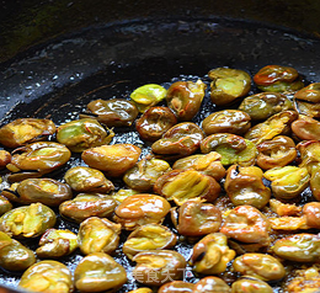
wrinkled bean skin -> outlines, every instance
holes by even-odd
[[[250,116],[252,120],[258,121],[261,120],[265,120],[271,116],[277,113],[284,111],[289,110],[293,108],[292,102],[284,95],[274,92],[264,92],[260,93],[244,98],[238,109],[246,112]]]
[[[168,107],[172,110],[180,121],[184,121],[191,120],[198,112],[205,94],[206,85],[199,79],[197,82],[187,81],[179,81],[172,84],[169,88],[167,92],[166,99]]]
[[[36,142],[16,149],[12,153],[11,163],[7,164],[7,168],[14,173],[9,176],[9,180],[12,182],[24,180],[24,179],[34,177],[40,177],[45,174],[53,171],[61,167],[68,162],[71,156],[71,153],[68,148],[61,144],[53,142]]]
[[[11,200],[20,203],[24,204],[35,203],[39,202],[43,204],[48,206],[53,207],[57,206],[63,202],[72,198],[72,193],[71,189],[68,185],[55,180],[50,178],[31,178],[23,180],[19,183],[13,193],[8,190],[4,190],[2,194]],[[18,195],[17,197],[16,192]]]
[[[141,86],[136,89],[131,93],[130,97],[135,103],[139,111],[139,112],[144,113],[146,110],[155,105],[165,98],[167,91],[165,88],[159,85],[155,84],[148,84]]]
[[[106,125],[109,127],[124,127],[132,125],[139,112],[136,106],[133,102],[123,99],[115,99],[105,100],[99,99],[90,102],[87,106],[89,112],[84,115],[79,114],[81,119],[84,116],[89,116],[92,114],[93,118],[101,123]]]
[[[78,242],[80,250],[83,254],[88,255],[97,252],[103,252],[108,254],[112,254],[118,247],[120,239],[121,228],[121,224],[116,224],[112,222],[107,219],[103,219],[95,217],[92,217],[87,219],[80,224],[78,236]]]
[[[244,96],[250,91],[251,85],[251,77],[245,72],[241,70],[228,68],[217,68],[212,70],[208,74],[209,78],[213,80],[210,85],[211,89],[211,95],[210,93],[211,101],[216,105],[220,106],[228,104],[232,102],[236,99]]]
[[[8,199],[4,196],[0,195],[0,216],[1,216],[12,209],[13,206],[12,205]]]
[[[214,151],[221,155],[221,163],[224,165],[238,164],[242,166],[249,166],[254,164],[256,159],[257,150],[254,144],[240,136],[234,134],[222,133],[216,133],[208,136],[204,139],[201,142],[200,148],[202,153],[208,153]]]
[[[24,206],[15,208],[2,215],[0,219],[0,230],[11,236],[19,238],[32,238],[37,237],[43,234],[47,229],[52,228],[55,224],[56,220],[56,216],[54,212],[48,207],[40,203],[35,203],[28,206]]]
[[[227,238],[224,234],[220,233],[212,233],[202,238],[199,242],[194,245],[192,255],[190,260],[193,265],[193,269],[195,272],[207,275],[218,274],[225,272],[228,264],[235,256],[236,252],[228,247],[227,242]]]
[[[320,284],[320,279],[319,266],[313,265],[315,266],[310,267],[306,269],[299,270],[296,272],[296,276],[290,281],[286,288],[287,292],[290,293],[315,293],[319,292]]]
[[[92,168],[81,166],[77,166],[79,167],[74,167],[70,169],[65,173],[64,178],[67,184],[74,190],[78,192],[98,192],[107,193],[115,189],[113,183],[106,178],[103,173],[98,170]]]
[[[212,177],[219,182],[225,175],[226,171],[221,162],[221,155],[216,152],[210,152],[207,154],[202,154],[194,155],[179,159],[173,164],[172,168],[175,170],[195,170]]]
[[[183,256],[179,253],[175,251],[167,250],[149,250],[151,251],[141,252],[134,256],[133,261],[137,263],[137,264],[133,271],[133,276],[137,282],[147,285],[158,286],[173,280],[178,280],[183,278],[183,274],[186,267],[186,261]]]
[[[290,125],[298,118],[298,113],[292,110],[288,110],[275,114],[269,118],[265,121],[254,126],[245,134],[245,138],[251,141],[257,145],[265,141],[272,139],[278,135],[288,135],[291,131]]]
[[[4,169],[8,163],[9,164],[11,162],[11,158],[12,158],[10,153],[8,151],[4,150],[0,150],[0,170]]]
[[[320,122],[310,117],[302,115],[299,115],[299,119],[298,119],[292,123],[291,127],[293,132],[299,139],[304,140],[320,140],[320,129],[319,131],[320,126]]]
[[[105,253],[97,252],[98,253],[93,253],[83,258],[78,265],[75,270],[74,275],[75,287],[81,292],[116,292],[127,280],[126,272],[124,268],[113,259],[112,257]]]
[[[263,91],[277,92],[294,91],[301,89],[304,85],[300,79],[297,70],[291,67],[276,65],[269,65],[262,68],[254,75],[253,79],[258,88]]]
[[[243,276],[243,277],[234,282],[233,283],[231,289],[231,293],[272,293],[274,292],[271,286],[267,283],[259,279],[255,278],[251,276]]]
[[[282,216],[300,216],[302,209],[300,206],[296,206],[295,204],[289,204],[291,203],[286,204],[276,199],[270,199],[269,204],[272,211],[281,217]]]
[[[164,218],[170,210],[171,206],[169,202],[165,199],[163,197],[151,194],[137,194],[128,197],[116,208],[114,220],[119,223],[121,223],[123,228],[128,230],[132,230],[139,226],[144,225],[149,223],[153,223],[158,224],[163,222]]]
[[[71,230],[66,230],[48,229],[42,236],[39,242],[39,246],[36,251],[38,257],[43,258],[59,258],[70,254],[75,251],[76,248],[78,248],[77,235],[70,231]]]
[[[107,176],[114,177],[118,177],[124,174],[126,171],[134,166],[138,160],[142,150],[138,147],[131,144],[115,144],[113,145],[104,145],[99,147],[88,149],[82,153],[81,157],[84,161],[87,164],[91,167],[103,171]]]
[[[275,258],[270,255],[259,253],[247,253],[238,257],[234,260],[233,265],[235,271],[239,272],[244,275],[248,275],[253,276],[264,281],[274,281],[282,279],[285,275],[285,270],[283,265]]]
[[[159,288],[158,293],[191,293],[193,292],[194,284],[183,281],[172,281],[174,282],[170,282],[163,285]]]
[[[35,264],[28,268],[23,274],[19,283],[19,287],[28,290],[35,292],[52,293],[69,293],[73,292],[74,287],[73,284],[72,275],[69,269],[63,264],[56,261],[49,260],[45,261],[42,261]]]
[[[82,118],[84,119],[70,121],[62,125],[57,128],[57,141],[62,144],[66,145],[72,152],[80,153],[89,148],[109,143],[114,135],[114,133],[109,134],[102,126],[99,122],[94,119],[86,118]]]
[[[168,107],[152,107],[146,111],[136,122],[136,128],[138,132],[142,139],[153,142],[154,141],[161,138],[163,134],[177,123],[177,119],[175,115],[171,111]]]
[[[296,262],[318,262],[320,255],[320,239],[319,235],[310,234],[306,233],[296,234],[277,240],[271,250],[278,256],[284,259]]]
[[[233,165],[228,169],[226,179],[224,186],[226,192],[232,202],[235,206],[248,204],[260,209],[264,207],[268,203],[271,196],[271,192],[269,188],[264,185],[262,180],[263,176],[263,173],[261,169],[255,166],[245,167],[241,167],[237,165]]]
[[[74,199],[67,201],[63,202],[59,207],[59,211],[61,215],[65,218],[69,220],[75,221],[76,223],[80,223],[86,219],[95,216],[101,218],[106,218],[111,216],[117,206],[117,201],[113,197],[102,194],[96,193],[91,194],[89,193],[79,193]]]
[[[219,231],[224,234],[228,237],[230,237],[242,242],[247,243],[258,243],[265,246],[269,245],[270,241],[269,234],[270,228],[270,224],[268,219],[257,209],[251,206],[243,205],[235,208],[228,214],[223,225]]]
[[[34,252],[26,247],[16,240],[12,239],[4,232],[0,232],[0,267],[6,270],[13,271],[23,271],[25,270],[36,262],[36,258]]]
[[[217,277],[213,277],[209,276],[211,277],[206,277],[202,279],[198,282],[196,283],[192,292],[193,293],[204,293],[202,292],[211,293],[231,293],[231,290],[229,286],[221,279]]]
[[[43,140],[49,136],[54,134],[56,130],[54,123],[50,120],[46,119],[28,118],[23,118],[21,119],[17,119],[11,122],[0,128],[0,144],[10,148],[16,148],[26,144],[41,140]]]
[[[310,202],[306,204],[305,204],[303,208],[302,212],[306,220],[306,224],[310,227],[318,229],[320,228],[320,202]]]
[[[131,188],[140,192],[148,192],[152,191],[155,183],[158,178],[163,175],[167,172],[171,170],[170,166],[166,161],[158,159],[153,158],[147,159],[149,158],[144,158],[137,163],[130,169],[124,174],[123,180],[129,188]]]
[[[192,199],[187,201],[179,208],[173,208],[171,211],[171,217],[172,221],[175,225],[180,235],[195,237],[206,235],[218,231],[222,221],[222,218],[220,210],[212,204],[203,202],[203,200],[197,199]]]
[[[204,119],[202,123],[202,127],[206,135],[217,133],[231,133],[239,135],[245,134],[251,126],[251,120],[250,116],[246,113],[242,111],[238,110],[221,110],[223,111],[216,112],[211,114]]]
[[[121,203],[128,197],[132,195],[139,194],[139,192],[129,188],[127,189],[120,189],[116,192],[114,192],[111,194],[112,198],[113,198],[120,203]]]
[[[259,153],[257,157],[257,165],[261,168],[265,170],[271,169],[275,167],[283,167],[289,164],[296,159],[297,155],[297,151],[294,144],[293,140],[289,137],[280,135],[275,137],[271,140],[263,142],[257,145],[257,149]]]
[[[173,200],[176,204],[180,206],[188,200],[194,198],[201,198],[206,200],[212,202],[220,195],[221,188],[214,178],[200,173],[200,172],[192,170],[172,170],[158,178],[154,186],[154,192],[163,196],[169,201]]]
[[[144,251],[153,250],[167,249],[171,248],[176,244],[177,240],[177,236],[168,228],[164,226],[157,224],[147,224],[142,226],[141,226],[136,229],[129,235],[127,239],[123,245],[123,251],[128,258],[132,260],[134,256],[140,252]]]
[[[310,180],[310,176],[308,172],[307,168],[304,167],[287,166],[283,167],[278,167],[271,169],[264,173],[264,177],[272,182],[271,184],[271,188],[274,195],[277,199],[291,199],[296,197],[300,195],[303,190],[308,186]]]
[[[200,127],[195,124],[191,122],[186,122],[177,124],[172,127],[164,134],[162,138],[153,143],[151,147],[154,154],[159,155],[168,159],[175,159],[183,157],[188,156],[196,152],[200,145],[201,140],[204,138],[204,134]]]
[[[313,83],[301,89],[295,93],[294,98],[295,104],[298,112],[309,117],[320,118],[320,83]]]

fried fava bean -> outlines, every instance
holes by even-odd
[[[91,217],[82,222],[79,229],[78,238],[79,248],[83,254],[88,255],[97,252],[103,252],[108,254],[112,254],[119,244],[120,238],[119,236],[121,232],[121,225],[112,222],[107,219],[103,219],[95,217]]]
[[[85,163],[91,167],[103,171],[107,176],[116,177],[123,175],[126,171],[134,166],[138,160],[142,150],[138,147],[131,144],[115,144],[113,145],[105,145],[89,149],[83,152],[81,156]]]
[[[316,265],[313,266],[305,269],[295,271],[295,276],[288,284],[286,288],[288,293],[315,293],[319,292],[320,284],[320,278],[319,267]]]
[[[193,289],[195,285],[192,283],[187,282],[183,281],[173,281],[163,285],[159,288],[158,293],[192,293]]]
[[[204,138],[204,134],[200,127],[195,124],[191,122],[185,122],[177,124],[172,127],[164,134],[162,138],[153,143],[151,147],[152,148],[152,152],[163,157],[167,159],[175,159],[191,155],[199,148],[201,140]]]
[[[193,269],[195,272],[207,275],[215,274],[219,274],[225,272],[228,264],[235,256],[236,252],[228,247],[227,242],[227,238],[224,234],[220,233],[213,233],[206,236],[197,243],[193,248],[192,256],[190,260],[193,265]]]
[[[230,288],[225,281],[217,277],[209,276],[211,277],[206,277],[202,279],[196,283],[192,292],[193,293],[204,293],[202,292],[211,293],[231,293],[231,289]]]
[[[238,164],[242,166],[247,166],[252,165],[255,163],[257,152],[256,146],[250,141],[245,139],[240,136],[234,134],[222,133],[218,133],[210,135],[201,141],[201,152],[206,154],[212,151],[218,152],[221,156],[221,163],[224,165]]]
[[[50,120],[46,119],[28,118],[23,118],[21,119],[17,119],[11,122],[0,128],[0,143],[5,146],[10,148],[14,148],[19,147],[26,144],[41,140],[43,140],[47,137],[54,134],[56,130],[54,123]]]
[[[232,202],[235,206],[248,204],[260,209],[264,207],[268,203],[271,196],[271,192],[269,188],[265,186],[262,180],[263,176],[263,173],[261,169],[255,166],[241,167],[237,165],[233,165],[228,169],[226,179],[224,186],[226,192]]]
[[[169,202],[165,199],[163,197],[151,194],[137,194],[128,197],[116,208],[114,220],[119,223],[121,223],[124,229],[131,230],[135,229],[137,226],[144,225],[149,223],[153,223],[157,224],[163,222],[164,218],[170,210],[171,206]]]
[[[114,190],[114,186],[112,182],[107,179],[101,171],[89,167],[81,166],[77,166],[79,167],[74,167],[70,169],[65,173],[64,178],[67,184],[69,184],[72,189],[78,192],[98,192],[107,193]]]
[[[109,143],[114,135],[113,131],[109,134],[102,126],[99,122],[94,119],[86,118],[82,118],[84,119],[70,121],[62,125],[57,128],[57,141],[62,144],[66,145],[72,152],[80,153],[85,150],[92,147],[98,146]]]
[[[309,185],[310,176],[306,167],[286,166],[284,167],[278,167],[271,169],[264,173],[264,177],[272,182],[271,187],[273,193],[276,198],[281,199],[291,199],[296,197],[300,195],[303,190]]]
[[[161,138],[163,134],[177,123],[177,119],[175,115],[171,111],[168,107],[152,107],[145,112],[144,112],[142,116],[136,121],[136,128],[138,132],[142,139],[149,141],[154,141]]]
[[[129,235],[127,239],[123,245],[123,251],[128,258],[132,260],[134,256],[140,252],[149,250],[153,250],[168,249],[172,247],[176,244],[177,240],[177,236],[168,228],[164,226],[157,224],[147,224],[142,226],[141,226],[136,229]]]
[[[290,125],[298,118],[298,113],[292,110],[288,110],[275,114],[269,118],[265,121],[254,126],[245,134],[245,138],[251,141],[257,145],[265,141],[272,139],[278,135],[288,135],[291,131]]]
[[[23,274],[19,283],[19,287],[28,290],[35,292],[53,293],[57,292],[62,293],[72,293],[74,288],[72,275],[69,269],[63,264],[59,262],[51,260],[42,261],[35,264],[28,268]]]
[[[269,204],[272,211],[281,217],[284,216],[299,216],[302,210],[303,209],[299,206],[294,205],[296,204],[286,204],[276,199],[270,199]]]
[[[40,177],[45,174],[53,171],[61,167],[66,163],[67,163],[71,156],[71,153],[68,148],[61,144],[53,142],[37,142],[15,149],[12,153],[11,163],[7,164],[7,169],[14,173],[10,175],[8,179],[12,182],[24,180],[24,179],[34,177]]]
[[[11,210],[13,206],[12,205],[9,200],[5,197],[1,195],[0,196],[0,216]]]
[[[149,250],[151,251],[141,252],[134,256],[133,261],[137,263],[137,264],[133,271],[133,278],[140,283],[148,285],[159,286],[170,281],[174,280],[178,280],[183,278],[183,274],[186,267],[186,261],[183,256],[179,253],[175,251],[165,250]]]
[[[173,200],[176,204],[180,206],[188,200],[194,198],[201,198],[206,200],[212,202],[218,197],[221,190],[221,188],[214,178],[200,173],[200,172],[192,170],[172,170],[158,178],[154,186],[154,192],[159,194],[165,197],[169,201]]]
[[[172,168],[176,170],[195,170],[212,177],[218,181],[222,179],[225,175],[226,171],[221,162],[221,155],[216,152],[211,151],[207,154],[202,154],[194,155],[179,159],[173,164]]]
[[[304,216],[306,220],[306,224],[310,227],[318,229],[320,228],[320,202],[310,202],[306,204],[305,204],[302,211],[303,215]]]
[[[112,198],[113,198],[119,202],[120,203],[121,203],[128,197],[132,195],[138,194],[139,192],[135,190],[131,189],[127,188],[129,189],[120,189],[116,192],[114,192],[111,194]]]
[[[127,293],[153,293],[153,292],[150,288],[146,288],[147,287],[143,288],[139,288],[135,290],[133,290]]]
[[[314,197],[318,200],[320,200],[320,145],[320,141],[310,140],[309,141],[305,141],[301,142],[297,145],[297,148],[300,153],[302,163],[301,161],[300,167],[305,167],[309,170],[308,171],[311,176],[310,181],[310,188]]]
[[[22,271],[26,269],[32,265],[36,262],[36,258],[34,252],[23,245],[19,242],[15,240],[10,238],[6,233],[0,231],[0,267],[6,270],[13,271]]]
[[[311,117],[320,118],[320,83],[313,83],[301,89],[295,93],[294,98],[295,104],[298,112],[304,115]]]
[[[100,252],[96,252],[86,256],[79,263],[75,270],[74,275],[75,287],[81,292],[115,292],[127,281],[127,277],[125,269],[112,258],[112,257],[105,253]]]
[[[320,140],[320,132],[319,130],[320,126],[320,122],[310,117],[303,115],[299,115],[298,119],[292,123],[291,127],[293,132],[299,139],[304,140]]]
[[[66,200],[72,198],[72,192],[70,186],[53,179],[49,178],[30,178],[22,181],[15,188],[15,183],[13,188],[3,190],[2,194],[12,201],[24,204],[35,203],[39,202],[48,206],[52,207],[57,206]]]
[[[202,127],[206,135],[217,133],[231,133],[240,135],[244,134],[248,131],[251,126],[251,119],[249,115],[245,112],[238,110],[223,110],[211,114],[204,119],[202,123]]]
[[[270,228],[270,224],[267,218],[257,209],[251,206],[247,205],[243,205],[235,208],[228,214],[223,225],[219,231],[227,236],[237,240],[244,243],[258,243],[265,246],[269,245],[270,241],[269,234]]]
[[[148,192],[152,191],[155,183],[158,178],[167,172],[171,170],[170,166],[166,161],[158,159],[152,158],[144,158],[133,166],[133,167],[126,172],[123,178],[123,180],[126,184],[129,187],[140,192]]]
[[[293,108],[292,102],[284,95],[274,92],[262,92],[264,93],[259,93],[245,98],[240,105],[239,109],[249,114],[252,120],[265,120],[271,116],[277,113],[288,110]]]
[[[226,68],[217,68],[209,71],[208,76],[213,80],[210,85],[211,89],[211,95],[210,93],[211,101],[216,105],[220,106],[231,103],[236,99],[244,96],[250,91],[251,85],[251,78],[249,74],[244,71],[236,69]]]
[[[257,278],[255,278],[251,276],[244,276],[232,283],[231,290],[232,288],[231,293],[272,293],[274,292],[271,286],[267,283]]]
[[[277,240],[271,250],[278,256],[284,259],[289,260],[296,262],[318,262],[320,255],[320,239],[319,235],[310,234],[306,233],[296,234]]]
[[[270,223],[273,230],[292,231],[297,230],[310,229],[310,227],[306,224],[306,220],[305,217],[298,217],[282,216],[284,217],[269,218]]]
[[[165,98],[167,91],[165,88],[159,85],[155,84],[148,84],[141,86],[136,89],[131,93],[130,97],[135,103],[138,109],[143,114],[146,110],[155,105]]]
[[[277,92],[294,91],[301,89],[304,85],[299,76],[297,70],[291,67],[276,65],[269,65],[262,68],[254,75],[253,79],[258,88],[263,91]]]
[[[54,212],[48,207],[40,203],[35,203],[28,206],[24,206],[15,208],[2,215],[0,219],[0,230],[6,233],[10,236],[17,237],[32,238],[37,237],[41,235],[48,229],[53,227],[56,221],[56,216]]]
[[[99,99],[90,102],[87,106],[88,112],[84,114],[80,114],[80,119],[88,116],[95,119],[101,123],[106,125],[109,127],[123,127],[132,125],[139,112],[136,106],[133,102],[123,99],[115,99],[105,100]]]
[[[285,275],[285,270],[283,265],[275,258],[270,255],[259,253],[246,253],[236,258],[233,263],[233,267],[236,271],[241,273],[241,274],[253,276],[264,281],[273,281],[282,279]]]
[[[166,95],[166,99],[168,107],[174,112],[178,119],[182,121],[191,120],[198,112],[205,94],[206,85],[199,79],[197,82],[187,81],[179,81],[172,84],[169,88]]]
[[[67,230],[48,229],[42,236],[39,242],[39,246],[36,251],[38,257],[43,258],[59,258],[70,254],[75,251],[76,248],[78,248],[77,235],[70,231],[66,229]]]
[[[257,149],[259,153],[257,157],[257,164],[261,169],[267,170],[276,167],[283,167],[287,165],[296,159],[297,155],[297,151],[294,144],[293,140],[289,137],[280,135],[275,137],[271,140],[263,142],[257,145]]]
[[[193,237],[201,236],[212,233],[218,231],[222,221],[222,218],[220,210],[212,204],[203,202],[204,200],[198,198],[189,200],[182,204],[180,208],[174,207],[176,208],[171,209],[171,219],[179,233],[181,235]]]
[[[113,213],[118,204],[116,200],[112,197],[104,194],[94,193],[93,194],[87,193],[80,193],[72,200],[66,201],[62,203],[59,207],[59,211],[62,216],[67,219],[80,223],[86,219],[95,216],[101,218],[105,218],[110,217]]]
[[[9,164],[11,161],[11,155],[8,151],[4,150],[0,150],[0,170],[4,169],[8,163]]]

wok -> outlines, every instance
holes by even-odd
[[[181,78],[192,79],[199,77],[208,82],[207,72],[214,67],[227,66],[244,70],[252,75],[262,67],[269,64],[280,64],[294,67],[301,73],[307,83],[320,82],[320,17],[320,4],[312,1],[233,1],[229,0],[221,1],[134,1],[126,0],[115,2],[97,0],[72,2],[63,0],[51,1],[2,1],[0,29],[0,61],[0,113],[1,125],[20,117],[46,117],[51,119],[58,125],[71,119],[76,119],[89,101],[99,98],[126,97],[138,86],[148,83],[159,83],[165,86]],[[14,292],[20,275],[15,273],[0,271],[0,284],[9,288],[7,292]],[[117,132],[114,142],[141,143],[138,135],[131,129]],[[199,122],[216,108],[206,100],[194,121]],[[62,261],[73,269],[82,257],[76,254]],[[60,219],[57,226],[76,231],[77,227]],[[129,291],[136,286],[131,276],[121,292]],[[181,243],[176,249],[184,255],[188,254],[190,246]],[[120,253],[115,259],[130,270],[131,266]],[[79,157],[74,157],[57,178],[68,168],[81,162]],[[275,292],[280,292],[279,286],[275,283],[274,288]],[[32,241],[27,245],[36,247],[36,242]],[[148,152],[148,146],[144,146],[144,153]],[[191,275],[190,281],[195,280]]]

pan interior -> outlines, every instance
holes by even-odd
[[[136,20],[87,28],[31,49],[12,60],[0,65],[0,116],[2,125],[17,118],[27,117],[50,118],[58,125],[77,118],[80,112],[84,110],[87,103],[95,99],[127,98],[134,89],[146,83],[157,83],[168,87],[173,81],[202,79],[208,86],[210,82],[207,74],[210,69],[223,66],[245,70],[253,76],[261,67],[271,64],[291,66],[297,69],[303,76],[307,84],[320,81],[320,40],[285,28],[259,23],[217,18],[205,19]],[[128,142],[142,146],[144,154],[149,153],[149,146],[140,139],[133,128],[115,130],[117,134],[112,143]],[[121,245],[116,260],[126,267],[129,273],[129,281],[120,292],[126,292],[135,289],[137,285],[130,275],[133,267],[120,251]],[[201,110],[193,120],[199,124],[209,113],[216,111],[207,94]],[[17,286],[20,274],[0,271],[0,283],[13,287]],[[73,270],[82,257],[77,254],[61,260]],[[181,243],[175,248],[187,258],[193,246],[185,243]],[[77,231],[77,227],[69,222],[59,219],[57,227]],[[75,156],[64,170],[54,176],[61,179],[65,170],[71,166],[82,163],[79,157]],[[38,239],[25,242],[28,246],[36,248]],[[193,282],[197,279],[191,272],[185,279]],[[280,292],[279,286],[275,285],[275,292]],[[252,93],[257,91],[253,86]]]

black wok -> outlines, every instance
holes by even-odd
[[[115,3],[104,1],[80,1],[76,3],[61,1],[2,1],[0,40],[3,42],[0,51],[0,103],[0,113],[1,125],[20,117],[48,117],[58,125],[70,119],[76,119],[89,101],[97,98],[126,97],[137,87],[146,83],[160,83],[166,86],[174,80],[183,78],[190,79],[200,77],[208,82],[207,73],[210,69],[221,66],[243,69],[252,75],[260,68],[269,64],[276,64],[292,66],[300,72],[307,83],[320,82],[320,39],[316,36],[320,31],[320,4],[303,1],[212,1],[132,1],[126,0]],[[127,129],[123,132],[118,132],[114,142],[140,143],[138,135],[131,129]],[[0,284],[15,288],[21,275],[0,271]],[[214,111],[214,106],[206,100],[201,111],[194,121],[199,122],[210,112]],[[62,261],[73,270],[81,257],[76,254]],[[59,219],[57,227],[67,227],[76,232],[76,226]],[[176,248],[184,255],[188,254],[190,246],[182,244]],[[129,283],[123,287],[123,292],[129,291],[136,285],[129,276]],[[130,270],[131,266],[120,254],[115,258]],[[79,157],[75,157],[66,168],[80,162]],[[36,247],[36,241],[31,241],[28,245]],[[280,292],[277,283],[274,287],[275,292]],[[55,175],[58,179],[64,171]],[[192,275],[190,281],[196,280]],[[149,151],[146,145],[145,152]]]

